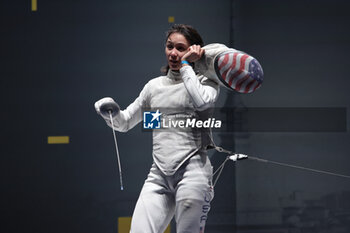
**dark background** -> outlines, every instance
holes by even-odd
[[[348,113],[350,78],[348,74],[350,45],[350,3],[344,0],[326,1],[221,0],[137,1],[58,0],[38,1],[38,11],[31,12],[31,0],[1,1],[0,40],[1,146],[1,232],[31,232],[36,233],[75,232],[98,233],[117,232],[117,218],[123,216],[131,216],[136,201],[151,164],[151,133],[144,132],[139,125],[127,133],[117,133],[124,175],[125,190],[120,192],[112,132],[96,114],[93,105],[96,100],[111,95],[123,109],[135,99],[147,81],[160,75],[160,67],[166,64],[164,53],[165,32],[169,27],[168,16],[175,16],[175,23],[190,24],[197,28],[206,43],[219,42],[251,54],[259,60],[265,71],[265,81],[261,89],[252,94],[242,95],[222,89],[217,107],[270,108],[345,108]],[[350,179],[247,160],[235,163],[228,163],[216,187],[216,192],[206,229],[206,233],[241,232],[318,232],[350,232]],[[267,159],[350,175],[349,135],[348,126],[344,132],[296,132],[292,130],[285,132],[215,132],[216,143],[235,151]],[[71,143],[60,145],[47,144],[47,136],[69,135]],[[211,152],[210,157],[215,169],[224,160],[225,156]],[[233,119],[237,125],[250,123],[240,119]],[[283,124],[284,120],[282,115],[277,124]],[[275,123],[266,119],[266,125]]]

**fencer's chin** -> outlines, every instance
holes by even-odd
[[[179,64],[175,64],[169,63],[169,65],[170,69],[174,71],[178,71],[180,69],[180,65]]]
[[[175,72],[179,72],[180,69],[179,68],[175,69],[170,68],[171,71]]]

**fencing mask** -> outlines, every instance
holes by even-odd
[[[249,93],[253,92],[260,87],[263,81],[263,71],[261,66],[255,58],[245,53],[228,47],[222,44],[214,43],[216,44],[209,44],[203,47],[205,54],[199,60],[195,62],[195,68],[198,72],[222,85],[232,90],[234,90],[240,93]]]

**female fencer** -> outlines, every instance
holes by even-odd
[[[153,163],[147,178],[143,186],[132,217],[131,233],[162,233],[175,215],[177,233],[203,233],[210,206],[210,202],[214,196],[212,184],[212,167],[207,156],[207,149],[211,142],[210,137],[210,129],[193,127],[169,127],[153,130]],[[129,105],[125,110],[121,110],[111,97],[107,97],[95,102],[95,109],[105,120],[109,126],[112,126],[112,119],[115,130],[125,132],[132,128],[142,120],[144,109],[158,110],[155,119],[161,115],[163,122],[181,120],[188,118],[195,119],[206,119],[210,116],[212,108],[219,95],[219,86],[217,82],[195,72],[193,65],[202,58],[205,52],[203,48],[203,40],[197,31],[192,26],[180,24],[172,26],[167,33],[165,44],[165,52],[167,63],[164,75],[153,79],[148,82],[134,102]],[[116,110],[111,119],[103,110],[105,105],[114,106]]]

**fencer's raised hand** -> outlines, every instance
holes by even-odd
[[[205,52],[205,50],[200,47],[202,46],[198,45],[193,45],[189,47],[187,53],[180,59],[183,61],[185,60],[192,63],[198,60],[202,57]]]
[[[111,118],[110,117],[110,114],[112,114],[112,118],[113,117],[118,114],[118,113],[120,110],[120,108],[118,104],[110,97],[106,97],[97,101],[94,105],[96,112],[103,117],[107,119]]]

